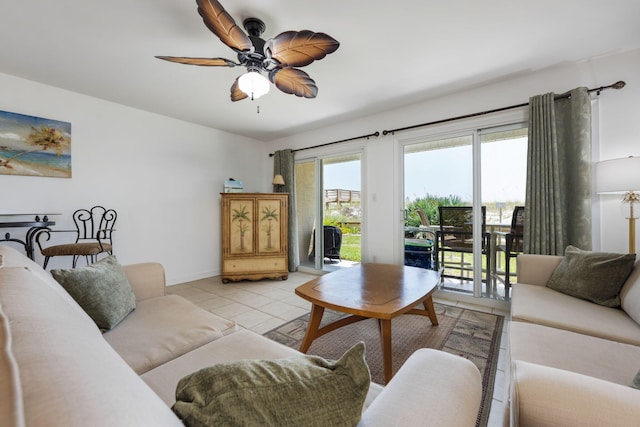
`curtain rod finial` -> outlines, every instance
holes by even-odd
[[[618,90],[624,88],[626,86],[626,82],[622,81],[617,81],[619,82],[614,83],[611,87]]]

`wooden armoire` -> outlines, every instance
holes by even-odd
[[[257,280],[265,278],[282,279],[288,279],[288,194],[282,193],[221,193],[222,199],[222,272],[221,276],[223,283],[242,280]]]

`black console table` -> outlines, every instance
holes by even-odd
[[[28,257],[33,260],[34,258],[34,238],[38,230],[47,229],[51,226],[55,225],[55,221],[50,220],[49,216],[61,215],[56,213],[41,214],[0,213],[0,228],[4,229],[9,228],[27,228],[26,234],[24,240],[12,237],[10,232],[6,232],[0,242],[14,242],[23,246]]]

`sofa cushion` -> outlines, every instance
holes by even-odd
[[[470,360],[457,355],[434,349],[422,348],[414,352],[406,361],[363,415],[358,427],[415,426],[446,426],[455,427],[476,425],[482,397],[482,377],[476,365]],[[488,425],[503,425],[496,422],[490,420]]]
[[[298,356],[287,359],[265,360],[245,360],[215,365],[198,371],[180,380],[176,389],[176,402],[172,408],[187,426],[220,425],[259,425],[296,426],[356,425],[361,416],[362,408],[370,381],[370,374],[364,358],[364,343],[358,343],[344,354],[338,361],[329,361],[317,356]]]
[[[640,347],[637,346],[585,335],[560,329],[522,322],[514,321],[510,324],[509,336],[510,354],[511,360],[521,360],[532,363],[570,371],[623,385],[629,385],[634,375],[640,368]]]
[[[91,317],[101,330],[108,331],[114,327],[135,308],[135,295],[127,279],[125,272],[114,256],[109,256],[89,266],[71,269],[52,270],[51,274]]]
[[[219,317],[197,306],[178,295],[168,295],[148,299],[137,302],[137,308],[115,328],[105,333],[104,337],[128,364],[139,374],[143,373],[218,338],[237,330],[236,322]]]
[[[635,254],[625,254],[584,251],[572,246],[567,246],[564,258],[552,274],[546,286],[563,293],[609,307],[620,307],[620,290],[632,270],[635,259]]]
[[[622,288],[620,294],[621,304],[622,308],[636,323],[640,324],[640,261],[638,261]]]
[[[215,364],[228,362],[243,359],[280,359],[302,355],[300,352],[249,330],[242,329],[205,345],[157,367],[141,375],[142,379],[162,398],[169,407],[175,403],[175,392],[178,381],[183,377],[195,371]],[[384,388],[380,384],[371,383],[364,405],[365,410]]]
[[[513,378],[511,390],[512,420],[511,425],[533,426],[637,426],[640,418],[640,390],[568,371],[516,360],[513,364]]]
[[[9,320],[2,310],[2,306],[0,304],[0,425],[5,426],[21,427],[25,425],[24,415],[22,401],[22,391],[19,378],[18,365],[14,357],[12,349],[12,339]]]
[[[546,287],[518,283],[512,287],[511,315],[513,320],[539,324],[630,344],[640,345],[640,326],[621,309],[602,306],[558,292]]]
[[[47,281],[43,281],[44,274],[35,274],[25,267],[4,268],[0,269],[0,304],[3,314],[9,321],[13,359],[17,365],[25,420],[28,425],[39,426],[51,425],[82,426],[89,424],[96,426],[132,425],[141,426],[181,426],[179,420],[170,410],[106,343],[96,325],[78,306],[71,298],[62,297],[63,289],[49,276]],[[7,380],[4,371],[0,376],[0,382]],[[25,256],[25,266],[34,266]]]
[[[141,375],[142,379],[162,398],[170,408],[175,402],[175,391],[179,380],[195,371],[208,367],[215,364],[224,363],[244,359],[282,359],[302,355],[298,351],[269,339],[252,331],[243,329],[206,344],[183,355],[167,362]]]

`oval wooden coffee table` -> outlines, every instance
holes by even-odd
[[[299,351],[306,353],[315,339],[343,326],[370,318],[378,319],[381,337],[385,381],[388,382],[392,377],[391,319],[402,314],[414,314],[428,316],[433,325],[439,325],[433,306],[432,294],[440,280],[440,272],[414,267],[389,264],[366,263],[347,268],[318,277],[296,288],[295,294],[311,302],[312,306],[308,327]],[[351,314],[321,328],[320,324],[325,308]],[[424,308],[416,308],[420,303]]]

